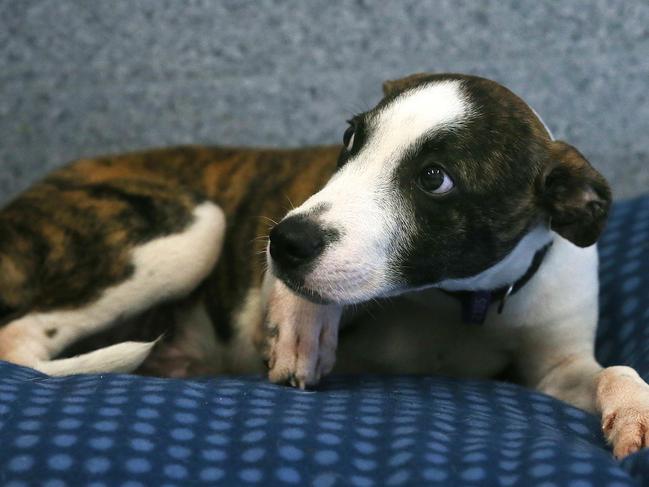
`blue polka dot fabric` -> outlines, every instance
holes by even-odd
[[[32,370],[0,362],[0,486],[180,486],[184,485],[337,486],[459,485],[617,487],[649,484],[649,453],[639,452],[620,462],[615,461],[602,438],[598,418],[541,394],[512,384],[431,377],[332,377],[317,392],[304,392],[270,384],[262,377],[213,378],[189,381],[117,375],[93,375],[51,379]],[[636,367],[645,378],[649,378],[649,258],[649,198],[617,204],[601,245],[602,315],[598,339],[598,357],[606,364],[628,364]]]

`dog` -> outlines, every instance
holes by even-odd
[[[533,109],[512,92],[492,80],[460,74],[419,74],[384,83],[384,97],[374,108],[351,118],[341,146],[281,150],[182,147],[77,161],[53,173],[8,204],[0,213],[0,358],[56,375],[90,372],[138,372],[177,377],[205,374],[258,372],[267,364],[270,380],[309,388],[334,369],[343,372],[435,373],[464,377],[496,377],[506,373],[521,383],[602,417],[603,433],[621,458],[649,444],[649,386],[628,366],[601,367],[594,358],[594,340],[598,314],[597,239],[603,229],[612,197],[607,182],[575,148],[554,138]]]

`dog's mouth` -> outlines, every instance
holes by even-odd
[[[276,275],[287,287],[300,296],[314,303],[324,305],[335,304],[332,300],[324,296],[319,292],[305,286],[303,282],[293,279],[285,275]]]
[[[272,271],[273,275],[284,283],[294,293],[316,304],[327,305],[337,304],[346,305],[363,302],[373,299],[396,295],[407,290],[401,288],[397,283],[373,282],[365,277],[360,276],[350,276],[346,279],[332,280],[314,280],[309,276],[295,275],[273,265]]]

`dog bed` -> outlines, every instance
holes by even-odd
[[[616,462],[603,440],[597,418],[539,393],[510,384],[431,377],[332,377],[316,392],[303,392],[267,383],[263,377],[233,377],[186,381],[118,375],[97,375],[51,378],[26,368],[0,362],[0,484],[7,487],[35,485],[152,486],[193,485],[312,485],[320,487],[339,485],[532,485],[611,486],[649,485],[649,449]],[[627,364],[636,368],[645,379],[649,377],[649,196],[616,204],[600,245],[601,309],[597,354],[603,364]]]

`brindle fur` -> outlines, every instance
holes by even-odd
[[[232,334],[230,319],[250,287],[260,285],[265,265],[263,253],[270,225],[282,218],[292,204],[298,205],[322,186],[334,171],[339,150],[337,146],[290,150],[221,148],[188,146],[139,152],[77,161],[51,174],[9,203],[0,213],[0,322],[5,323],[29,312],[78,307],[97,298],[103,290],[129,278],[133,271],[130,262],[130,250],[154,238],[181,231],[190,223],[192,209],[202,201],[211,200],[224,210],[227,223],[226,238],[220,259],[211,274],[189,299],[203,299],[220,340],[227,341]],[[164,332],[173,337],[173,324],[166,309],[166,304],[137,319],[81,341],[69,350],[70,354],[126,339],[151,339]]]

